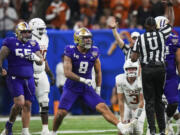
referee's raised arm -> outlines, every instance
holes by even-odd
[[[145,102],[145,107],[147,116],[147,120],[149,125],[150,133],[154,135],[156,131],[155,124],[155,118],[154,114],[156,114],[157,121],[160,132],[160,134],[164,135],[165,131],[165,124],[164,111],[165,107],[163,103],[162,102],[162,95],[164,91],[163,86],[164,86],[165,78],[165,63],[164,65],[165,57],[165,42],[168,36],[171,32],[172,28],[169,24],[164,28],[158,31],[156,28],[156,23],[154,18],[152,17],[148,17],[145,22],[145,26],[146,32],[140,35],[135,43],[133,48],[132,50],[131,61],[135,62],[138,58],[140,55],[140,60],[142,72],[142,79],[143,91]]]

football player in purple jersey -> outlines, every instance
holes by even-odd
[[[65,47],[64,55],[64,72],[67,79],[63,88],[63,93],[60,99],[60,103],[58,111],[54,119],[53,124],[53,135],[54,135],[58,134],[56,132],[61,124],[64,118],[68,113],[72,105],[77,99],[78,98],[82,98],[87,105],[91,107],[91,108],[100,112],[107,121],[115,125],[120,129],[121,124],[114,114],[113,114],[105,103],[103,99],[97,94],[96,93],[92,86],[92,68],[94,67],[95,71],[96,85],[96,90],[99,91],[101,90],[102,75],[101,70],[101,65],[99,57],[99,49],[95,46],[91,45],[93,44],[92,40],[92,36],[91,32],[87,29],[83,27],[74,33],[74,41],[76,45],[69,45]],[[127,126],[128,128],[128,125],[124,125]]]
[[[178,36],[172,33],[171,33],[166,41],[166,80],[164,89],[164,93],[166,97],[168,104],[166,110],[166,134],[169,134],[171,131],[171,134],[174,134],[172,129],[170,129],[170,125],[169,127],[171,117],[173,116],[177,109],[179,100],[178,93],[178,76],[176,72],[176,68],[180,76],[180,40]],[[159,16],[155,18],[157,26],[157,29],[160,29],[164,27],[168,23],[170,23],[172,27],[173,26],[174,20],[174,14],[172,2],[173,1],[169,0],[168,4],[167,2],[169,8],[166,9],[166,11],[165,16]]]
[[[4,59],[6,58],[8,61],[8,67],[6,81],[8,89],[10,93],[13,98],[14,103],[11,109],[9,119],[6,123],[5,128],[2,133],[1,135],[12,135],[12,126],[16,119],[16,117],[21,111],[22,113],[22,135],[29,135],[29,125],[31,113],[31,103],[34,97],[35,91],[35,84],[33,76],[34,71],[33,68],[33,61],[34,61],[38,64],[42,64],[43,60],[44,61],[41,55],[39,50],[40,50],[38,43],[35,41],[31,40],[31,35],[32,30],[26,22],[21,22],[17,24],[16,29],[16,37],[9,37],[3,40],[2,47],[0,51],[0,71],[1,75],[5,75],[5,73],[1,71],[3,70],[2,65]]]

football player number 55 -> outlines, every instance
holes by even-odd
[[[81,62],[80,65],[79,69],[79,73],[81,73],[85,74],[87,72],[88,66],[88,62]]]
[[[17,57],[18,56],[22,58],[31,54],[31,49],[24,49],[18,48],[20,49],[15,49],[15,53]]]

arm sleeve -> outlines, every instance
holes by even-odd
[[[139,48],[140,44],[139,41],[140,43],[140,37],[137,37],[139,38],[135,41],[132,51],[135,52],[139,52]]]
[[[124,93],[122,87],[121,80],[117,75],[116,80],[117,93]]]
[[[126,55],[127,55],[130,48],[129,45],[125,44],[124,45],[122,49],[123,53]]]
[[[163,28],[159,30],[159,31],[163,33],[163,35],[165,38],[166,39],[167,39],[169,35],[172,31],[172,28],[169,24],[167,25]]]

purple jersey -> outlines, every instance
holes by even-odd
[[[166,67],[167,79],[173,77],[171,76],[176,76],[176,52],[179,47],[180,49],[180,41],[178,37],[178,36],[171,34],[168,38],[166,42],[166,61],[167,65]]]
[[[8,38],[6,38],[3,42],[2,46],[5,46],[9,48],[10,52],[7,58],[8,60],[8,75],[20,77],[25,78],[34,76],[33,75],[33,71],[34,73],[33,66],[33,62],[25,58],[26,57],[30,54],[30,53],[35,52],[40,50],[38,43],[35,41],[31,40],[26,43],[22,43],[21,41],[16,38],[12,37]]]
[[[99,59],[99,50],[98,48],[94,46],[85,54],[80,53],[77,48],[77,46],[71,45],[67,46],[65,48],[64,54],[69,57],[71,58],[72,62],[72,72],[78,75],[87,79],[91,79],[92,77],[92,69],[95,63],[95,61],[98,57]],[[67,79],[64,87],[66,87],[74,91],[83,91],[85,84],[84,84],[80,82],[69,79]]]

